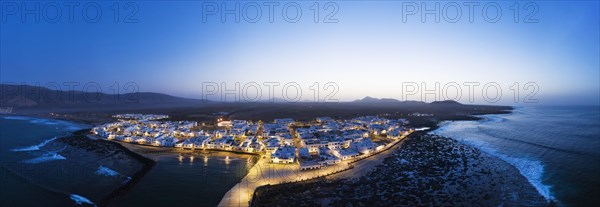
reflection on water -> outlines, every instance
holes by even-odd
[[[258,157],[253,155],[243,155],[224,152],[188,152],[184,153],[176,153],[159,155],[157,165],[129,192],[124,197],[114,202],[112,206],[171,206],[175,203],[179,206],[216,206],[222,197],[227,191],[241,180],[256,161]],[[194,164],[194,162],[202,162],[202,164]]]
[[[178,157],[177,158],[178,164],[183,165],[183,164],[194,165],[195,161],[195,159],[194,155],[184,155],[180,154],[176,156]],[[203,161],[203,166],[208,166],[208,157],[206,156],[204,156]]]

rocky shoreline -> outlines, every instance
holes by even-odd
[[[102,140],[93,140],[87,137],[86,136],[90,129],[85,129],[74,132],[72,136],[63,137],[57,140],[58,141],[71,146],[66,153],[76,154],[79,156],[88,156],[97,159],[96,164],[106,166],[119,172],[124,175],[130,175],[128,180],[97,202],[97,206],[107,206],[113,201],[121,196],[137,184],[153,167],[156,163],[155,161],[130,150],[118,143]]]
[[[461,144],[455,140],[435,135],[423,134],[419,136],[412,136],[403,142],[401,147],[370,172],[356,179],[338,179],[324,178],[294,183],[259,187],[256,191],[251,206],[300,206],[441,206],[445,205],[454,206],[554,206],[554,203],[548,203],[523,176],[519,174],[518,170],[509,164],[499,159],[483,153],[475,148]]]
[[[149,158],[143,156],[128,149],[117,143],[112,142],[103,140],[97,140],[100,142],[109,143],[114,145],[120,148],[124,152],[130,156],[135,158],[139,160],[140,162],[144,163],[144,166],[132,176],[131,175],[131,180],[109,194],[103,200],[99,202],[99,206],[106,206],[112,201],[117,199],[131,189],[156,165],[155,161]]]

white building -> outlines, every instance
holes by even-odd
[[[332,153],[336,156],[342,160],[354,159],[355,158],[360,154],[353,150],[342,149],[338,149],[340,150],[332,150]]]
[[[289,164],[294,163],[295,157],[295,147],[291,146],[284,146],[275,151],[271,156],[271,161],[272,163],[285,164]]]

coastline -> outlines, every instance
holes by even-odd
[[[156,165],[155,161],[131,150],[117,143],[103,140],[95,140],[88,137],[90,129],[84,129],[73,132],[70,136],[59,137],[57,141],[62,142],[80,150],[90,151],[90,153],[101,153],[108,154],[102,159],[108,159],[110,163],[111,160],[118,159],[115,152],[122,152],[127,156],[134,159],[142,164],[141,168],[134,173],[127,182],[125,182],[117,188],[113,190],[95,204],[99,206],[108,206],[113,201],[124,195],[132,188]],[[124,166],[128,168],[133,166]],[[95,150],[101,149],[100,152]]]
[[[231,156],[252,156],[254,160],[259,160],[259,155],[252,153],[246,153],[223,150],[187,150],[178,148],[166,147],[159,147],[114,141],[104,140],[99,138],[95,138],[93,134],[86,134],[91,137],[86,137],[86,139],[97,141],[101,143],[114,146],[122,150],[129,155],[145,163],[144,167],[138,171],[132,176],[130,181],[116,189],[104,198],[97,204],[100,206],[107,206],[127,193],[147,175],[164,157],[173,156],[178,154],[183,155],[198,155],[221,156],[233,157]]]
[[[511,162],[506,156],[502,156],[497,153],[498,152],[478,148],[478,147],[471,143],[466,143],[462,140],[458,139],[458,137],[448,136],[447,138],[455,140],[466,146],[476,148],[491,159],[501,164],[510,166],[512,172],[511,173],[523,178],[527,181],[530,186],[534,187],[535,192],[542,197],[547,201],[549,205],[558,205],[559,201],[552,195],[548,192],[543,193],[539,186],[540,185],[544,185],[532,180],[513,162]],[[505,119],[501,117],[492,117],[490,116],[503,115],[509,115],[515,113],[515,109],[516,110],[523,107],[511,106],[511,110],[506,111],[506,113],[495,113],[475,114],[473,115],[474,119],[472,120],[447,120],[439,122],[436,127],[429,130],[428,134],[433,134],[437,135],[436,131],[443,130],[443,128],[455,122],[470,121],[474,121],[480,123],[492,123],[501,122]]]
[[[212,153],[211,151],[220,152],[217,150],[211,150],[208,152],[190,151],[179,149],[136,145],[134,144],[102,140],[97,141],[110,143],[120,148],[129,155],[138,159],[145,163],[145,167],[133,175],[131,181],[115,190],[99,202],[99,205],[105,206],[116,199],[121,196],[134,186],[145,174],[149,172],[156,163],[158,158],[154,152],[175,153],[204,153],[208,154]],[[448,120],[448,122],[453,121],[475,121],[483,119],[479,114],[472,116],[457,116]],[[36,118],[61,120],[83,124],[92,124],[96,122],[85,122],[80,120],[67,118],[62,119],[50,116],[30,116]],[[425,133],[438,129],[443,122],[436,121],[438,122],[431,122],[425,126],[431,127]],[[497,111],[497,113],[486,113],[480,115],[497,114],[507,114],[512,112],[508,110],[506,111]],[[252,153],[242,153],[230,151],[223,151],[224,153],[243,154],[248,154],[257,155]],[[356,170],[351,170],[349,171],[342,172],[338,174],[351,174]],[[146,153],[144,149],[153,148],[152,153]],[[378,157],[379,164],[384,161],[384,157]],[[401,144],[396,143],[394,148],[401,146],[404,139],[399,143]],[[332,177],[336,177],[337,174],[327,176],[327,178]],[[369,170],[364,171],[360,174],[368,173]],[[390,149],[385,151],[395,151]],[[14,115],[17,116],[26,116],[24,115]]]
[[[549,200],[537,190],[533,183],[515,166],[507,161],[469,145],[463,143],[459,143],[460,147],[470,148],[481,155],[481,158],[487,167],[496,171],[502,178],[503,182],[510,184],[508,186],[514,187],[522,199],[528,203],[512,203],[512,205],[554,206],[558,205],[555,200]],[[327,184],[336,183],[335,185],[339,185],[347,180],[364,179],[364,176],[346,176],[351,178],[345,179],[337,173],[326,177],[292,183],[273,185],[264,185],[259,187],[255,190],[253,195],[257,195],[265,194],[265,192],[286,192],[286,190],[295,189],[306,187],[315,189]],[[487,121],[486,115],[492,115],[509,114],[513,113],[514,107],[510,110],[504,111],[500,113],[483,114],[473,115],[470,119],[446,120],[438,122],[429,129],[424,132],[423,135],[428,135],[441,127],[454,121]],[[255,202],[255,197],[253,196],[251,206],[264,206]],[[345,174],[352,173],[350,170],[339,174]],[[450,137],[444,139],[457,140]],[[272,205],[277,203],[271,203],[266,206]],[[273,199],[267,195],[267,199]],[[391,159],[386,157],[385,160]],[[264,200],[264,195],[263,198],[257,198]],[[486,204],[492,205],[491,202]]]
[[[526,179],[529,184],[534,187],[535,191],[549,202],[554,203],[560,203],[550,191],[551,186],[545,185],[541,180],[544,172],[544,166],[540,161],[522,157],[513,156],[499,152],[484,142],[485,141],[471,140],[461,136],[457,137],[451,135],[447,137],[458,141],[467,146],[476,148],[491,157],[509,165],[516,170],[516,173],[520,176]],[[478,120],[475,122],[478,124],[491,124],[505,121],[505,118],[501,117],[492,117],[495,115],[503,115],[501,114],[485,114],[483,115],[477,115]],[[446,127],[451,127],[454,121],[444,121],[439,124],[438,130],[431,131],[430,134],[440,135],[444,135],[444,131]],[[537,174],[532,174],[527,170],[535,170]],[[460,124],[459,120],[458,124]]]
[[[259,188],[267,186],[272,186],[270,181],[267,182],[263,181],[258,181],[262,184],[257,185],[256,181],[248,182],[249,181],[243,182],[248,178],[244,178],[239,184],[235,186],[223,197],[219,206],[224,206],[231,205],[232,201],[238,205],[251,205],[254,201],[254,196]],[[483,119],[479,115],[500,114],[510,114],[515,107],[510,107],[507,109],[484,113],[478,113],[467,116],[460,116],[460,115],[448,117],[442,121],[475,121]],[[383,151],[387,156],[373,156],[368,158],[378,157],[374,163],[380,163],[396,150],[401,147],[404,140],[399,141],[401,142],[396,143],[389,149]],[[339,177],[354,178],[358,176],[352,175],[357,169],[352,168],[348,170],[344,170],[327,175],[322,177],[335,177],[336,175]],[[440,121],[428,122],[422,123],[418,126],[430,128],[420,133],[425,134],[431,131],[438,129]],[[310,182],[312,180],[317,180],[322,178],[321,176],[317,176],[293,181],[289,181],[284,183],[275,183],[275,186],[280,185],[288,185],[296,183]],[[248,204],[234,200],[245,200],[250,197]],[[242,196],[238,199],[232,198],[231,194]],[[367,169],[360,172],[360,174],[368,173],[369,169]],[[302,177],[307,172],[302,172],[296,176]],[[261,175],[255,175],[251,176],[250,174],[246,176],[249,176],[254,179]],[[245,192],[249,189],[252,189],[252,192]],[[314,174],[319,174],[319,172],[315,170]],[[285,172],[283,176],[284,177],[288,176]],[[373,167],[376,165],[368,165]],[[392,153],[385,153],[389,151]]]
[[[137,171],[132,177],[131,175],[131,179],[123,185],[116,189],[108,195],[97,204],[100,206],[107,206],[113,201],[124,195],[126,193],[138,183],[156,164],[154,160],[146,157],[142,155],[130,150],[126,147],[119,144],[103,140],[97,140],[103,143],[110,143],[117,146],[127,154],[137,159],[144,164],[141,170]]]
[[[516,168],[500,159],[482,152],[475,148],[464,145],[450,138],[442,137],[438,138],[425,134],[408,138],[399,149],[368,173],[358,178],[342,179],[316,179],[287,184],[260,186],[255,192],[256,197],[253,201],[253,206],[268,206],[279,205],[285,202],[296,203],[303,201],[308,201],[315,205],[327,206],[352,205],[358,205],[367,203],[386,206],[392,203],[411,206],[418,205],[439,205],[449,202],[455,205],[473,205],[492,206],[503,205],[554,206],[554,202],[549,204],[519,172]],[[438,149],[444,153],[425,150],[432,147]],[[458,149],[462,153],[456,153]],[[384,197],[390,200],[380,199]]]
[[[295,164],[273,164],[268,162],[267,159],[260,159],[257,163],[242,180],[230,189],[222,198],[218,206],[248,206],[252,204],[257,188],[267,185],[273,185],[295,183],[338,175],[349,177],[353,177],[355,172],[360,172],[365,173],[378,164],[397,149],[406,138],[407,134],[403,136],[390,145],[379,151],[361,159],[349,161],[344,161],[327,167],[310,170],[301,170],[299,165]],[[413,132],[407,136],[410,136],[416,132]]]

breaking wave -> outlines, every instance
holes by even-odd
[[[549,201],[556,199],[551,192],[552,186],[543,184],[542,180],[544,172],[544,166],[542,162],[537,160],[531,160],[524,158],[517,158],[506,156],[500,158],[505,161],[516,167],[523,176],[527,178],[527,179],[535,188],[538,192],[540,194]]]
[[[95,173],[99,175],[110,176],[115,176],[120,175],[119,173],[107,167],[100,165]]]
[[[498,123],[506,121],[507,119],[498,115],[484,115],[480,116],[477,116],[483,119],[477,122],[480,122],[478,123],[485,124]]]
[[[28,120],[31,118],[19,116],[4,116],[1,118],[3,118],[7,120]]]
[[[30,123],[34,124],[51,125],[58,125],[66,127],[64,129],[68,131],[76,131],[82,129],[81,125],[65,121],[52,119],[36,118],[32,117],[20,116],[4,116],[0,118],[2,118],[8,120],[18,120],[27,121]]]
[[[24,163],[35,164],[52,161],[57,160],[66,160],[66,158],[58,153],[59,152],[48,152],[39,157],[26,160],[23,161]]]
[[[541,195],[547,200],[551,201],[556,199],[551,192],[552,185],[547,185],[542,183],[545,167],[542,161],[524,158],[509,156],[499,152],[484,141],[477,139],[468,138],[469,135],[461,133],[466,128],[478,128],[470,124],[465,124],[458,122],[454,123],[446,123],[442,125],[437,129],[431,133],[455,139],[463,143],[474,147],[492,156],[497,157],[515,167],[528,181],[537,191]],[[501,122],[506,120],[497,116],[487,119],[477,122],[487,124]],[[477,136],[489,136],[488,134],[479,132]],[[463,130],[457,131],[457,127]]]
[[[57,125],[60,123],[49,120],[45,119],[35,119],[35,118],[29,121],[29,122],[34,124],[38,124],[53,125]]]
[[[73,131],[81,130],[83,128],[76,126],[68,126],[66,129],[66,130]]]
[[[87,204],[91,205],[96,206],[93,202],[86,198],[82,196],[74,194],[71,194],[70,197],[71,200],[76,201],[74,202],[78,205]]]
[[[47,139],[36,145],[34,145],[26,147],[12,149],[11,151],[17,152],[28,151],[36,151],[43,147],[49,143],[57,139],[57,137],[52,137],[54,138]]]

